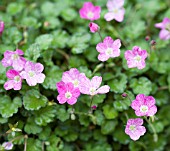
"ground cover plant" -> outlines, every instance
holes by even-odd
[[[170,6],[170,0],[93,0],[89,1],[81,0],[36,0],[0,0],[0,55],[1,53],[0,73],[0,150],[49,151],[102,151],[123,150],[138,151],[147,150],[160,151],[169,149],[170,125],[170,106],[169,102],[170,96]]]

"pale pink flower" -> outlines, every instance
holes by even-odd
[[[104,62],[105,61],[109,59],[110,58],[114,58],[120,56],[120,50],[119,48],[121,47],[121,43],[119,39],[116,39],[115,41],[110,37],[109,36],[107,37],[103,40],[103,42],[97,44],[96,48],[97,50],[100,54],[99,53],[98,58],[99,60]]]
[[[6,74],[7,78],[11,79],[9,80],[6,82],[5,82],[4,86],[5,90],[9,90],[12,89],[16,90],[20,90],[22,86],[22,79],[19,72],[13,69],[9,69],[11,70],[8,70]]]
[[[114,19],[119,22],[122,22],[124,18],[125,10],[123,7],[124,4],[124,0],[108,0],[107,5],[108,10],[109,12],[105,14],[104,19],[105,17],[106,21],[110,21]]]
[[[69,83],[69,82],[73,83],[74,87],[78,87],[78,89],[81,82],[82,81],[86,78],[85,74],[84,73],[80,73],[76,68],[71,68],[70,70],[63,73],[62,80],[64,83]]]
[[[90,22],[89,25],[90,31],[93,33],[97,32],[99,29],[100,28],[96,23]]]
[[[4,26],[5,26],[3,21],[0,21],[0,36],[2,34],[4,30]]]
[[[58,97],[57,95],[57,99],[61,105],[62,104],[63,104],[67,102],[68,104],[72,105],[76,103],[77,101],[78,96],[79,98],[80,93],[79,89],[74,87],[75,86],[71,83],[64,83],[62,80],[60,83],[59,81],[56,85],[57,89],[59,93]]]
[[[127,122],[126,128],[125,129],[125,133],[130,136],[131,139],[135,141],[139,139],[140,137],[141,136],[145,134],[146,130],[147,129],[143,126],[141,126],[143,123],[143,119],[139,118],[135,118],[137,119],[129,119]]]
[[[146,96],[143,94],[138,94],[136,97],[135,101],[134,99],[131,105],[131,107],[135,110],[135,114],[138,116],[153,116],[157,111],[157,107],[155,105],[155,99],[151,96]]]
[[[98,94],[104,94],[109,92],[110,88],[108,85],[103,85],[105,86],[100,87],[102,81],[102,77],[98,76],[94,76],[91,80],[86,77],[84,80],[85,81],[82,81],[79,88],[80,88],[80,92],[83,94],[91,95],[92,96]]]
[[[22,50],[16,49],[16,51],[11,51],[7,50],[4,54],[4,58],[2,60],[2,62],[1,60],[3,66],[6,67],[12,66],[15,70],[20,71],[23,69],[26,62],[26,59],[22,57],[20,57],[24,54]]]
[[[3,146],[5,150],[10,150],[14,147],[13,146],[12,142],[5,142],[2,144],[2,148]]]
[[[34,86],[38,83],[43,83],[45,78],[45,75],[42,73],[40,73],[44,70],[44,66],[40,63],[34,63],[30,61],[27,61],[24,68],[24,72],[23,70],[20,74],[23,79],[26,79],[26,83],[27,82],[29,86]]]
[[[170,39],[170,18],[165,17],[161,23],[154,24],[156,25],[154,26],[161,29],[161,30],[159,34],[160,39],[165,40],[166,40]]]
[[[96,20],[100,18],[101,7],[99,6],[95,6],[91,3],[93,2],[85,2],[83,6],[79,11],[80,17],[84,19],[91,20],[91,21]]]
[[[131,50],[127,50],[125,53],[125,58],[127,61],[128,68],[132,68],[137,67],[138,69],[142,69],[145,68],[146,64],[145,63],[145,59],[147,58],[147,54],[148,55],[146,50],[141,50],[141,48],[137,46],[135,46],[132,48],[132,52]]]

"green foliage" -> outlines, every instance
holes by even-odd
[[[170,124],[170,107],[169,103],[170,97],[170,40],[164,41],[159,38],[160,29],[155,28],[155,24],[161,22],[163,18],[170,16],[170,4],[169,0],[150,0],[146,1],[140,0],[125,1],[125,16],[123,22],[118,22],[114,20],[110,22],[105,21],[104,16],[108,11],[106,7],[106,1],[102,0],[88,0],[96,6],[101,6],[102,10],[100,19],[95,21],[100,27],[101,35],[103,39],[107,36],[111,36],[114,40],[119,38],[121,40],[120,57],[114,58],[104,62],[98,61],[98,53],[95,46],[102,41],[97,33],[91,33],[88,26],[89,21],[80,18],[79,11],[85,1],[75,0],[42,0],[38,1],[30,0],[25,1],[23,0],[0,0],[0,20],[5,21],[5,30],[0,36],[0,60],[4,57],[3,53],[7,50],[13,51],[18,48],[24,51],[24,57],[29,61],[42,63],[45,67],[43,72],[46,76],[44,83],[31,87],[26,84],[24,79],[22,83],[22,89],[19,91],[10,90],[6,91],[3,84],[7,81],[6,72],[10,67],[4,68],[0,62],[0,118],[1,144],[5,141],[12,141],[14,145],[13,150],[24,150],[24,142],[27,141],[27,151],[110,151],[114,150],[147,151],[160,151],[169,150]],[[89,112],[91,99],[88,95],[81,95],[76,103],[73,107],[67,104],[59,105],[56,98],[58,94],[55,84],[61,80],[63,72],[71,68],[76,68],[90,79],[94,76],[102,76],[102,85],[110,85],[110,92],[106,94],[99,94],[93,97],[92,105],[97,105],[96,110],[92,110],[92,114]],[[137,94],[151,95],[155,98],[158,109],[155,119],[152,123],[158,136],[158,141],[154,142],[153,136],[154,132],[150,125],[144,122],[147,132],[138,141],[132,141],[129,136],[125,134],[125,126],[128,118],[137,118],[130,106]],[[136,68],[130,69],[127,67],[127,63],[124,57],[124,52],[131,49],[135,45],[140,47],[150,53],[146,61],[146,67],[141,70]],[[9,129],[8,123],[14,124],[18,122],[16,129],[21,129],[23,132],[17,132],[6,134]],[[150,41],[144,41],[147,35],[156,41],[156,45],[151,47]],[[125,92],[129,95],[123,99],[121,94]],[[75,120],[71,119],[71,115],[75,116]]]

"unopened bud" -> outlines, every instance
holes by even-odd
[[[153,46],[156,45],[156,41],[155,40],[151,40],[150,44]]]
[[[94,104],[91,108],[94,110],[96,110],[97,106],[95,105]]]
[[[1,35],[4,30],[4,28],[5,26],[3,21],[0,21],[0,33]]]
[[[90,31],[93,33],[97,32],[99,29],[100,28],[96,23],[90,22],[89,25]]]
[[[127,93],[123,93],[122,96],[123,98],[127,97]]]
[[[75,114],[71,114],[71,120],[75,120],[76,118]]]
[[[145,39],[147,41],[151,40],[150,39],[150,36],[146,36]]]
[[[44,23],[44,27],[47,27],[51,24],[49,22],[45,21]]]

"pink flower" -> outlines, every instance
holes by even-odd
[[[26,59],[22,57],[20,57],[24,54],[22,50],[16,49],[16,51],[11,51],[7,50],[4,54],[4,57],[1,62],[3,63],[1,64],[5,67],[12,66],[15,70],[20,71],[23,69],[26,62]]]
[[[155,99],[151,96],[146,96],[143,94],[139,94],[136,96],[136,100],[135,100],[132,102],[131,107],[135,110],[135,114],[138,116],[153,116],[157,111],[157,107],[155,105]]]
[[[95,6],[90,2],[85,2],[83,6],[79,11],[80,17],[84,19],[91,20],[91,21],[96,20],[100,18],[100,14],[101,10],[100,6]]]
[[[137,46],[134,46],[132,50],[131,52],[131,50],[127,50],[125,53],[125,58],[127,61],[128,68],[132,68],[137,67],[138,69],[142,69],[146,66],[145,64],[145,60],[147,57],[147,51],[145,50],[141,50],[141,48]]]
[[[78,96],[79,98],[80,92],[78,88],[74,88],[74,85],[71,83],[64,83],[62,80],[60,83],[59,81],[56,85],[57,89],[59,93],[58,97],[57,95],[57,99],[61,105],[62,104],[63,104],[67,102],[68,104],[72,105],[76,103],[77,101]]]
[[[126,128],[125,129],[125,133],[130,136],[131,139],[135,141],[139,139],[140,137],[140,136],[144,135],[145,131],[146,133],[146,128],[144,126],[140,126],[143,124],[143,119],[139,118],[135,118],[137,119],[129,119],[127,122]]]
[[[81,82],[82,81],[86,78],[85,74],[84,73],[80,73],[76,68],[71,68],[70,70],[63,73],[62,80],[64,83],[69,83],[69,82],[73,83],[74,87],[78,87],[78,89]]]
[[[161,30],[159,34],[160,39],[165,40],[166,40],[170,39],[170,18],[166,18],[166,16],[161,23],[154,24],[156,25],[154,26],[161,29]]]
[[[98,31],[100,27],[96,24],[92,22],[90,22],[89,25],[90,30],[93,34],[94,33]]]
[[[80,92],[83,94],[91,95],[92,96],[98,94],[104,94],[109,92],[110,88],[108,85],[105,85],[99,88],[99,85],[100,87],[102,81],[102,77],[96,76],[94,76],[90,81],[87,77],[84,79],[85,80],[81,82],[80,87]]]
[[[12,142],[5,142],[2,144],[2,148],[3,146],[5,150],[10,150],[14,147],[13,146]]]
[[[100,54],[99,53],[98,58],[99,60],[104,62],[105,61],[109,59],[110,58],[112,58],[120,56],[120,49],[119,49],[121,45],[121,43],[119,39],[115,40],[115,41],[110,37],[109,36],[105,38],[103,42],[102,44],[102,42],[98,44],[97,44],[96,48],[97,50]]]
[[[4,26],[5,26],[3,21],[0,21],[0,36],[2,34],[4,30]]]
[[[11,69],[7,71],[6,76],[11,80],[9,80],[6,82],[5,82],[4,86],[5,90],[9,90],[12,89],[16,90],[20,90],[22,86],[22,79],[19,72],[13,69]]]
[[[45,75],[42,73],[40,73],[44,70],[44,66],[40,63],[35,63],[28,61],[27,61],[24,68],[24,71],[20,72],[22,73],[20,74],[23,79],[27,79],[26,80],[29,86],[34,86],[38,83],[43,83],[45,78]]]
[[[124,4],[124,0],[108,0],[107,5],[108,10],[109,12],[105,14],[104,19],[105,17],[106,21],[110,21],[114,19],[119,22],[122,22],[124,18],[125,10],[123,7]]]

